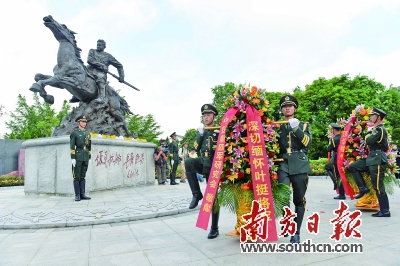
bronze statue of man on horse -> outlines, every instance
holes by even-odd
[[[59,47],[57,57],[57,64],[53,69],[54,76],[39,74],[35,74],[35,82],[30,88],[31,91],[38,92],[45,102],[52,104],[54,103],[54,97],[48,94],[44,87],[48,85],[56,88],[68,90],[72,95],[71,103],[78,102],[80,110],[74,109],[70,114],[68,121],[63,121],[61,127],[69,127],[64,130],[59,130],[59,133],[53,135],[60,135],[69,134],[72,129],[69,128],[73,123],[75,116],[82,115],[78,112],[86,112],[86,115],[96,121],[96,125],[91,125],[88,120],[88,129],[94,132],[102,134],[131,135],[127,127],[125,120],[125,114],[130,113],[129,107],[126,101],[112,88],[108,85],[107,78],[107,73],[117,78],[121,82],[137,90],[137,88],[128,83],[124,79],[124,72],[122,64],[114,58],[111,54],[104,52],[107,43],[103,40],[97,40],[97,49],[90,49],[88,57],[88,67],[86,67],[80,56],[81,50],[77,45],[75,37],[75,32],[71,30],[64,24],[60,24],[50,16],[43,17],[45,27],[46,26],[52,31],[54,36],[59,43]],[[101,123],[110,125],[110,119],[115,120],[116,128],[111,130],[108,125],[107,129],[101,127]],[[108,71],[109,64],[117,68],[119,76],[114,75]],[[93,111],[97,116],[91,116],[88,112]],[[104,113],[98,117],[99,110],[104,110]]]

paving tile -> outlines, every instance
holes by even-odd
[[[137,252],[132,252],[128,253],[105,256],[90,258],[89,261],[89,266],[130,266],[134,265],[147,266],[152,266],[149,261],[147,257],[143,252],[144,251],[135,251]]]
[[[207,257],[195,247],[191,245],[171,245],[168,247],[148,250],[144,251],[150,262],[152,266],[165,265],[170,265],[183,264],[190,263],[195,261],[208,259]]]
[[[165,225],[161,226],[147,226],[146,222],[141,224],[132,224],[128,225],[130,226],[135,237],[142,237],[153,236],[166,235],[176,233],[176,232],[169,227]],[[137,225],[142,225],[140,226]]]
[[[128,238],[130,239],[121,239],[109,241],[95,242],[90,243],[90,248],[89,257],[96,257],[108,255],[118,254],[132,252],[141,250],[141,247],[136,239],[132,238]]]
[[[0,253],[0,265],[3,266],[28,265],[31,261],[33,257],[34,257],[38,250],[38,249],[34,248],[36,249],[23,249],[25,250],[15,249],[19,251],[11,251],[4,253]]]
[[[170,234],[166,235],[153,236],[143,237],[138,237],[137,240],[140,245],[141,249],[144,250],[162,248],[170,247],[172,242],[174,246],[181,245],[190,245],[190,243],[178,234]]]
[[[67,258],[80,259],[87,260],[89,252],[89,244],[85,245],[74,243],[76,245],[45,245],[40,248],[37,252],[30,263],[35,264],[41,264],[50,263],[53,261],[61,261],[69,259]]]

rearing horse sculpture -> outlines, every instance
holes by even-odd
[[[65,89],[82,102],[88,103],[97,98],[99,91],[93,76],[89,73],[80,56],[81,50],[77,45],[74,34],[77,34],[64,25],[60,24],[51,17],[53,16],[48,16],[43,18],[45,26],[51,30],[59,43],[59,47],[57,57],[57,64],[53,69],[54,76],[39,74],[35,74],[35,82],[30,88],[31,91],[38,92],[41,97],[43,97],[44,101],[50,104],[54,104],[54,97],[46,92],[45,87],[47,85],[61,89]],[[108,84],[106,87],[106,93],[108,100],[108,112],[119,122],[124,122],[127,133],[130,133],[126,126],[124,117],[125,113],[131,113],[126,101],[115,92]]]

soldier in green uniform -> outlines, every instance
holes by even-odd
[[[341,200],[345,200],[346,198],[345,193],[340,177],[337,166],[337,149],[339,145],[341,136],[340,131],[341,133],[341,126],[335,123],[331,123],[330,126],[331,129],[333,134],[333,138],[329,139],[329,143],[327,149],[328,153],[332,154],[330,161],[325,166],[325,168],[328,174],[332,180],[334,185],[334,190],[339,189],[339,195],[333,198],[336,199]]]
[[[385,190],[384,181],[385,172],[388,161],[386,153],[389,147],[388,146],[387,132],[382,121],[387,114],[382,110],[374,107],[370,115],[370,122],[374,123],[374,126],[368,128],[368,131],[365,140],[369,150],[369,153],[366,159],[360,159],[350,164],[349,169],[359,189],[359,194],[353,198],[358,199],[370,192],[369,191],[360,172],[369,172],[371,178],[373,189],[374,187],[380,207],[380,211],[371,215],[374,217],[390,217],[389,204],[388,197]]]
[[[294,219],[297,225],[297,230],[290,240],[291,243],[300,243],[300,230],[304,215],[306,202],[305,195],[308,183],[308,174],[311,170],[308,158],[307,153],[312,141],[312,136],[309,124],[301,122],[297,119],[293,117],[298,107],[298,101],[294,96],[286,95],[280,99],[280,106],[285,120],[290,123],[281,125],[278,132],[280,136],[278,140],[280,151],[277,157],[284,160],[278,164],[278,182],[290,185],[292,182],[293,192],[293,202],[295,206],[295,211],[298,216]]]
[[[185,160],[186,177],[191,189],[193,197],[188,209],[194,209],[203,197],[199,184],[196,173],[205,175],[207,182],[211,168],[215,150],[215,146],[218,138],[219,130],[204,130],[204,125],[201,125],[198,130],[194,144],[194,149],[201,155],[197,158],[189,158]],[[214,120],[218,113],[217,109],[213,106],[209,104],[206,104],[201,107],[201,112],[203,116],[203,121],[206,127],[210,127],[214,125]],[[219,234],[218,227],[219,211],[215,212],[214,207],[212,213],[211,229],[208,235],[208,239],[216,238]]]
[[[73,181],[75,193],[75,201],[86,200],[90,200],[90,197],[85,196],[85,178],[88,167],[91,157],[91,136],[89,132],[85,129],[87,121],[87,117],[84,115],[80,115],[76,120],[78,123],[78,128],[73,131],[70,136],[70,150],[72,162],[72,167]]]
[[[177,139],[176,132],[175,132],[170,135],[170,136],[172,140],[170,144],[169,145],[169,155],[171,158],[171,165],[172,169],[170,175],[170,185],[178,185],[180,184],[175,182],[176,177],[176,173],[179,162],[178,149],[178,145],[176,142],[176,137]]]

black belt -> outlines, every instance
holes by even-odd
[[[292,154],[294,152],[304,152],[304,150],[302,149],[297,150],[299,149],[293,149],[291,150]]]
[[[77,151],[78,149],[82,150],[82,149],[86,150],[86,146],[76,146]]]

